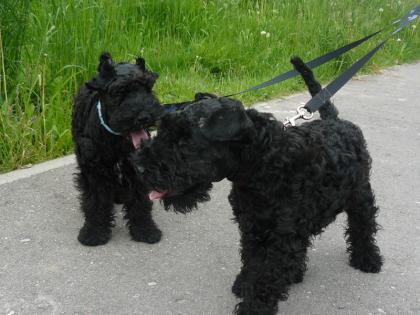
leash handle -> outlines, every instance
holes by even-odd
[[[312,113],[319,109],[323,104],[331,99],[333,95],[347,83],[373,56],[389,39],[400,31],[410,23],[416,19],[420,14],[420,4],[403,17],[392,24],[400,22],[399,26],[383,41],[378,44],[378,45],[352,65],[351,67],[344,72],[338,77],[330,83],[305,104],[304,107],[306,109],[311,113]]]

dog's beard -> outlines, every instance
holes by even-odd
[[[212,189],[212,183],[201,183],[186,191],[179,195],[173,196],[167,196],[162,199],[165,210],[169,210],[172,208],[173,211],[177,213],[181,213],[185,214],[197,208],[198,204],[202,202],[206,202],[210,200],[210,196],[208,192]]]

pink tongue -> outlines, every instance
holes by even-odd
[[[161,191],[159,191],[154,190],[149,193],[149,199],[152,200],[156,200],[161,198],[166,195],[167,191],[159,192]]]
[[[141,130],[134,132],[132,132],[130,133],[132,141],[133,144],[136,149],[139,148],[142,141],[142,140],[146,140],[149,139],[149,136],[146,130],[142,129]]]
[[[166,195],[167,191],[162,192],[156,191],[151,191],[149,194],[149,199],[152,200],[156,200],[161,198]]]

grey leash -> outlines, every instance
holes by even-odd
[[[408,13],[400,19],[392,23],[395,24],[401,22],[398,26],[389,36],[356,62],[342,74],[330,83],[312,98],[303,106],[299,106],[297,110],[297,115],[285,121],[285,126],[294,126],[297,119],[303,119],[307,120],[312,118],[312,114],[320,108],[324,103],[328,101],[363,67],[386,42],[393,36],[399,32],[410,23],[416,19],[420,14],[420,5],[418,5]]]
[[[392,34],[393,34],[399,31],[409,23],[408,18],[412,12],[418,11],[419,5],[416,8],[412,10],[403,17],[392,22],[381,29],[373,33],[351,43],[337,49],[326,54],[316,58],[306,63],[309,68],[313,69],[319,66],[324,64],[333,59],[342,55],[348,51],[352,50],[373,37],[399,22],[401,22],[399,26]],[[239,92],[227,95],[224,97],[229,97],[234,96],[248,92],[258,90],[284,81],[299,75],[299,73],[295,70],[290,70],[258,85]]]

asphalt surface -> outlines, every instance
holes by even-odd
[[[96,314],[217,315],[230,314],[238,301],[229,291],[240,265],[238,246],[239,235],[227,199],[230,184],[226,181],[215,184],[211,200],[189,215],[179,215],[165,212],[159,204],[155,204],[154,216],[164,235],[162,241],[154,246],[131,241],[120,213],[110,243],[94,248],[81,246],[75,239],[83,221],[72,179],[75,168],[72,156],[58,160],[0,176],[0,315],[35,314]],[[279,314],[301,315],[356,314],[420,314],[420,165],[420,63],[412,65],[397,66],[378,75],[362,77],[349,83],[334,99],[342,117],[359,124],[363,130],[373,158],[372,184],[381,210],[378,219],[383,228],[378,235],[378,243],[386,260],[381,274],[365,274],[349,267],[343,235],[345,219],[343,214],[316,240],[309,252],[308,270],[302,283],[291,287],[289,300],[279,304]],[[281,119],[293,115],[293,109],[310,98],[304,93],[281,100],[255,105],[258,109],[275,113]]]

